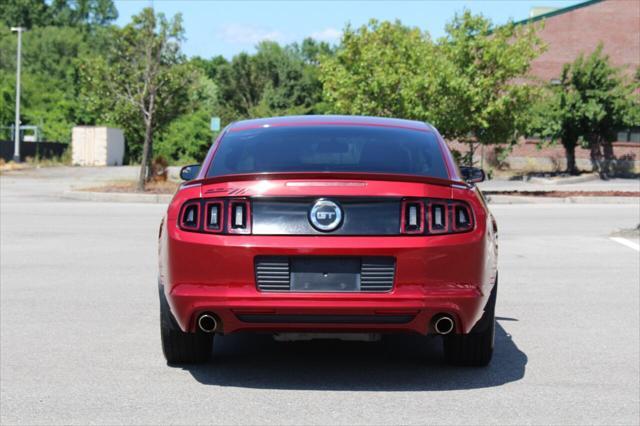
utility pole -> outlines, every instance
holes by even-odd
[[[21,90],[20,85],[21,63],[21,49],[22,39],[21,35],[25,28],[19,27],[12,27],[10,31],[18,33],[17,50],[16,62],[17,66],[16,71],[16,97],[15,120],[14,152],[13,161],[16,162],[20,162],[20,96]]]

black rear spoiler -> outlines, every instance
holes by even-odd
[[[464,181],[455,181],[446,179],[424,176],[405,174],[369,173],[341,172],[269,172],[265,173],[235,174],[196,179],[182,184],[190,186],[198,184],[205,185],[228,182],[271,180],[303,180],[307,179],[314,180],[320,179],[329,180],[366,180],[385,181],[408,182],[422,183],[450,187],[457,187],[463,189],[468,189],[473,187]]]

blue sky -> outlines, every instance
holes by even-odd
[[[124,25],[130,21],[130,17],[151,4],[158,11],[170,16],[180,12],[183,16],[187,39],[183,46],[185,53],[191,56],[198,55],[207,58],[220,54],[228,58],[242,51],[251,52],[259,41],[268,39],[283,43],[299,41],[308,36],[334,43],[338,41],[342,30],[348,22],[357,27],[371,19],[386,20],[400,19],[404,24],[427,30],[435,39],[443,34],[445,24],[454,14],[467,8],[475,13],[481,13],[497,24],[504,23],[511,19],[518,20],[527,18],[532,6],[566,7],[581,2],[574,0],[532,0],[414,1],[219,1],[195,0],[115,0],[119,13],[118,25]]]

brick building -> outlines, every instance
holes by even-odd
[[[624,69],[629,75],[633,75],[640,66],[640,0],[589,0],[563,9],[533,8],[530,17],[516,23],[520,26],[544,22],[544,27],[537,33],[547,45],[547,51],[533,61],[531,67],[531,76],[544,83],[552,83],[560,78],[563,65],[574,61],[580,53],[587,55],[594,51],[599,43],[603,44],[604,53],[608,55],[613,65]],[[509,158],[510,166],[516,169],[533,168],[556,169],[565,167],[564,151],[561,145],[542,149],[537,149],[537,140],[526,140],[515,147]],[[617,158],[626,160],[628,167],[640,168],[640,127],[631,129],[619,129],[618,141],[614,143],[614,153]],[[589,150],[576,149],[578,168],[590,170]],[[486,156],[487,152],[477,154]]]

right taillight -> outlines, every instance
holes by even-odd
[[[457,200],[435,199],[406,199],[402,201],[401,216],[401,234],[420,235],[434,235],[456,233],[464,232],[472,230],[474,226],[474,218],[473,213],[469,205],[465,202]]]
[[[424,232],[424,204],[422,200],[417,201],[409,200],[403,200],[402,205],[401,232],[407,234],[420,234]]]
[[[224,221],[224,203],[221,201],[206,201],[204,209],[204,228],[205,232],[214,233],[218,233],[223,231]]]
[[[444,233],[449,231],[448,209],[448,205],[446,201],[432,201],[428,203],[429,207],[427,216],[429,233]]]
[[[453,231],[458,232],[467,231],[473,228],[473,220],[469,206],[463,203],[459,202],[453,202],[451,208],[452,206],[453,220]]]
[[[251,234],[251,214],[249,201],[245,199],[229,200],[229,219],[228,232],[235,234]]]

